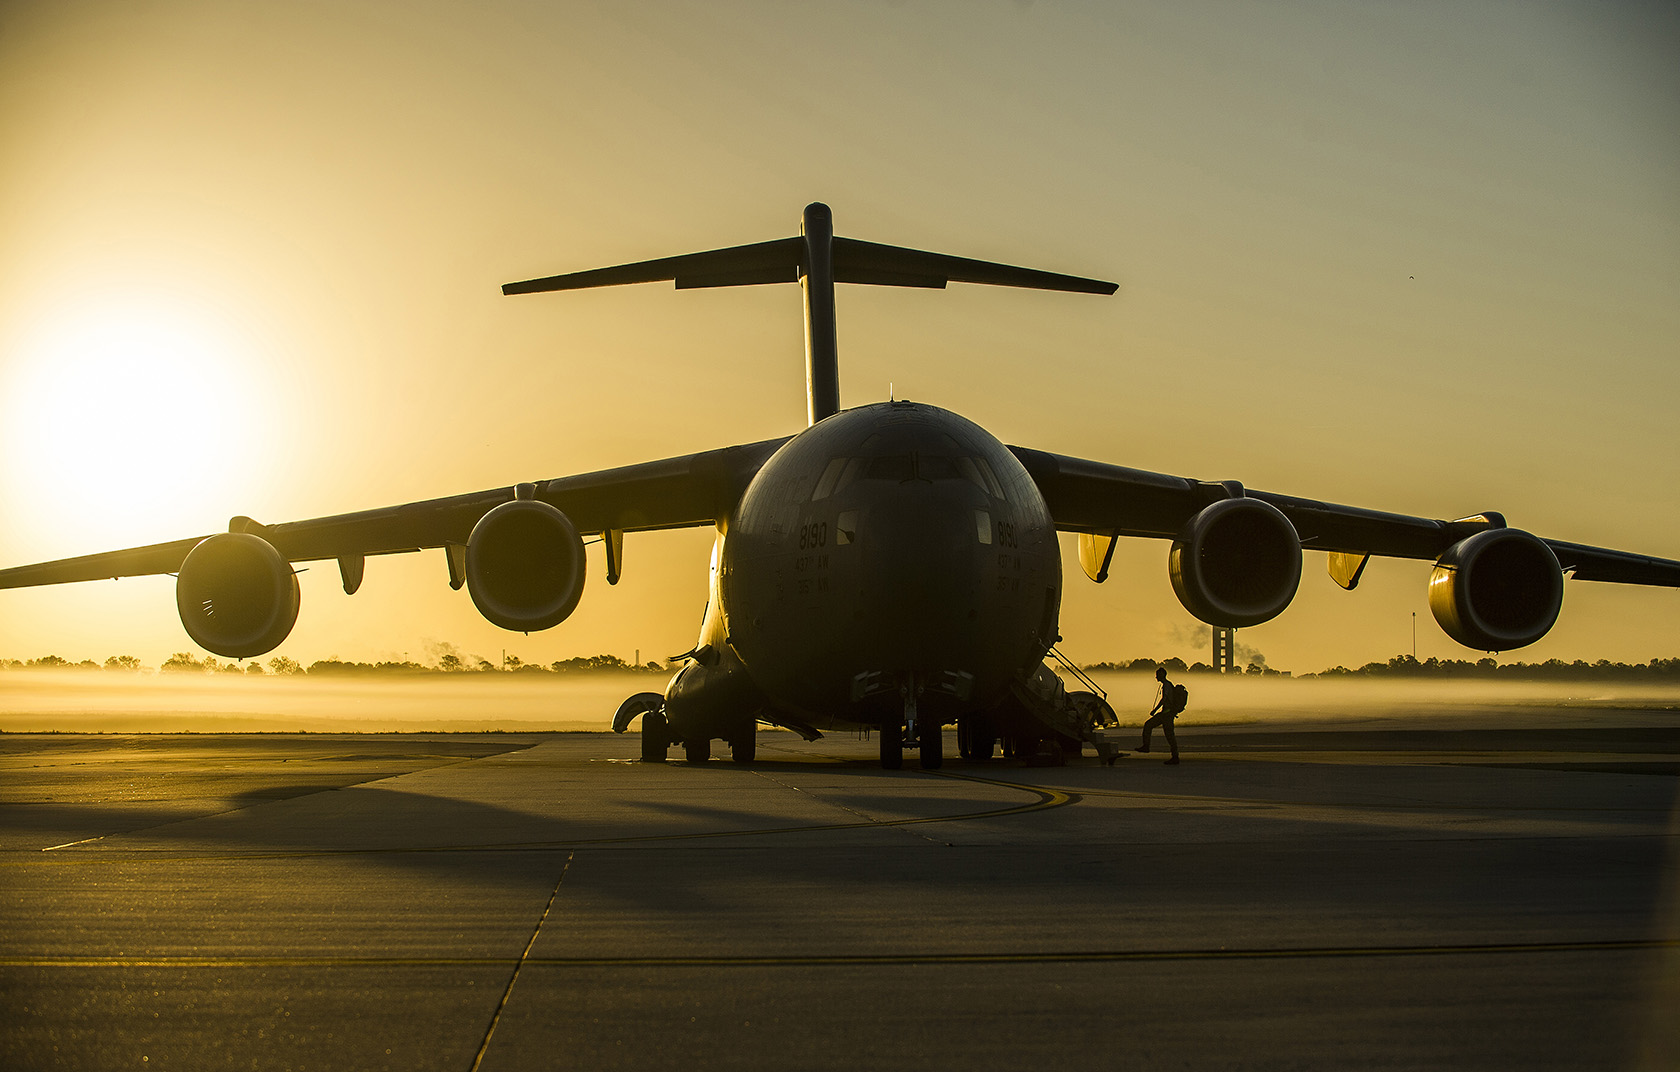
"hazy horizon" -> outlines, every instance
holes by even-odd
[[[673,673],[681,664],[681,659],[644,657],[647,653],[636,651],[629,658],[606,652],[561,657],[546,663],[527,660],[505,649],[494,658],[453,645],[432,643],[417,659],[405,651],[401,656],[342,657],[338,652],[307,663],[280,649],[250,660],[222,659],[189,645],[154,663],[126,653],[99,658],[66,656],[52,652],[22,658],[0,653],[0,673],[14,671],[143,673],[234,673],[260,677],[283,672],[274,669],[275,662],[293,663],[292,673],[304,673],[324,662],[336,673],[386,674],[410,672],[426,674],[529,673],[593,674],[621,669],[640,674]],[[1562,662],[1570,667],[1583,666],[1594,672],[1640,671],[1653,664],[1674,663],[1680,656],[1655,655],[1638,661],[1535,660],[1523,657],[1525,652],[1491,653],[1465,650],[1456,656],[1418,658],[1408,651],[1353,666],[1338,664],[1311,669],[1270,665],[1262,652],[1238,642],[1235,669],[1238,674],[1258,672],[1300,678],[1357,674],[1366,666],[1388,666],[1411,657],[1423,668],[1433,662],[1454,667],[1492,662],[1495,673],[1547,672],[1546,662]],[[1100,658],[1075,662],[1080,669],[1096,671],[1127,671],[1133,662],[1148,661],[1141,669],[1151,673],[1154,665],[1178,663],[1212,672],[1207,652],[1202,657],[1149,659],[1145,656]],[[185,655],[193,665],[173,667],[168,665]],[[1048,654],[1045,661],[1062,674],[1064,670]],[[616,661],[619,665],[587,665],[598,661]],[[457,659],[453,666],[443,664],[446,655]],[[117,659],[139,662],[112,665]]]
[[[0,673],[0,732],[111,732],[366,732],[606,731],[619,704],[634,692],[662,690],[665,679],[656,675],[609,672],[570,675],[442,674],[383,680],[374,678],[244,677],[214,674],[136,674]],[[1179,724],[1189,734],[1198,726],[1224,726],[1354,728],[1426,724],[1439,728],[1479,728],[1490,725],[1680,725],[1680,683],[1488,681],[1412,681],[1199,675],[1185,678],[1191,690],[1191,705]],[[1146,672],[1103,672],[1091,676],[1107,691],[1122,725],[1139,726],[1156,698],[1154,677]]]

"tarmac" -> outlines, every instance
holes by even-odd
[[[1182,766],[1134,753],[1109,768],[1088,754],[1061,768],[948,760],[939,772],[877,770],[874,742],[845,735],[808,745],[785,733],[762,733],[757,764],[641,764],[633,734],[0,735],[0,1065],[7,1069],[1114,1069],[1672,1069],[1680,1066],[1680,941],[1675,820],[1680,718],[1660,712],[1584,725],[1274,729],[1181,726]]]

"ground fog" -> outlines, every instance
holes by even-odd
[[[632,693],[663,690],[665,675],[609,672],[559,675],[485,673],[364,678],[124,673],[58,670],[0,672],[0,732],[372,732],[597,731],[607,729],[619,704]],[[1179,727],[1246,725],[1284,729],[1302,726],[1366,726],[1440,721],[1445,726],[1585,724],[1666,725],[1680,724],[1680,685],[1593,681],[1566,684],[1501,680],[1412,681],[1185,675],[1192,698]],[[1124,725],[1139,725],[1157,698],[1154,677],[1143,673],[1105,672],[1094,675]]]

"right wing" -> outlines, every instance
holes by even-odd
[[[1428,519],[1213,483],[1011,446],[1043,494],[1058,529],[1101,537],[1126,536],[1174,539],[1201,509],[1233,492],[1277,507],[1295,527],[1303,548],[1349,555],[1434,560],[1460,541],[1485,529],[1503,527],[1504,519],[1492,514],[1456,520]],[[1562,569],[1576,579],[1680,588],[1680,561],[1544,538]]]

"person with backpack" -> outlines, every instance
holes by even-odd
[[[1186,707],[1188,694],[1186,687],[1170,682],[1164,667],[1158,667],[1155,675],[1160,683],[1161,695],[1142,728],[1142,743],[1137,751],[1146,753],[1150,751],[1151,730],[1160,725],[1171,751],[1171,757],[1164,762],[1168,765],[1176,765],[1180,763],[1174,728],[1174,719]]]

